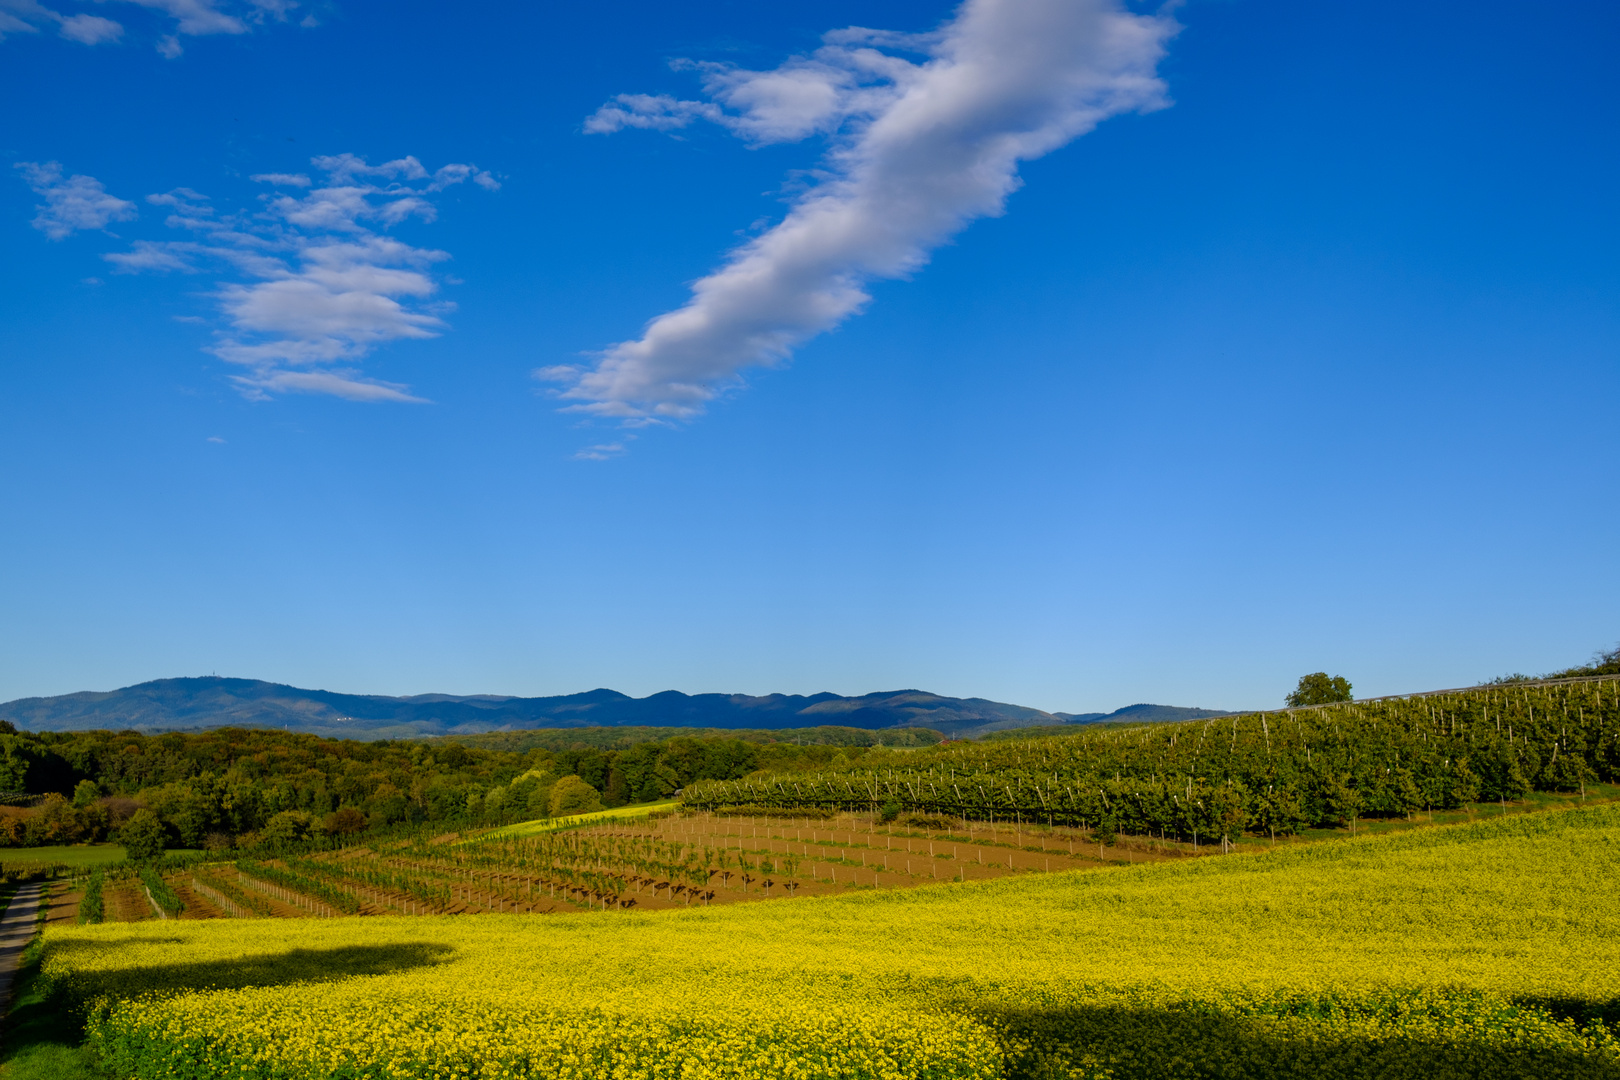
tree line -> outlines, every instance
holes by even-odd
[[[720,733],[639,741],[582,729],[572,741],[549,736],[524,746],[515,731],[493,746],[453,739],[354,741],[274,730],[229,728],[150,735],[133,732],[22,732],[0,721],[0,804],[0,838],[0,846],[34,846],[121,839],[142,854],[165,848],[244,848],[291,845],[331,836],[435,822],[454,827],[511,822],[663,799],[696,782],[740,778],[761,770],[846,767],[887,749],[866,745],[873,733],[828,736],[850,745],[804,745],[786,740],[814,738],[816,733],[783,732],[774,743]]]

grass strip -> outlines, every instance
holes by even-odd
[[[103,892],[104,876],[99,870],[90,875],[80,902],[78,913],[78,921],[82,924],[98,924],[104,921],[105,909]]]
[[[176,918],[185,907],[179,897],[152,867],[143,867],[140,871],[140,878],[150,899],[166,918]]]

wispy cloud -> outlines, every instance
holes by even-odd
[[[61,37],[82,44],[91,46],[118,42],[123,35],[124,29],[121,24],[111,19],[87,14],[77,14],[60,19],[59,33]]]
[[[123,27],[113,20],[86,14],[64,15],[33,0],[0,0],[0,41],[10,34],[38,34],[42,27],[54,27],[60,37],[86,45],[94,45],[118,41],[123,32]]]
[[[628,435],[621,439],[610,443],[598,444],[581,449],[572,456],[577,460],[598,461],[604,461],[623,456],[628,450],[627,443],[633,439],[634,435]]]
[[[450,256],[443,251],[413,246],[386,233],[409,218],[432,222],[438,213],[430,197],[468,180],[491,191],[500,186],[493,176],[470,165],[449,165],[430,173],[412,156],[374,166],[351,154],[312,159],[317,181],[304,174],[266,173],[252,178],[274,189],[261,195],[258,208],[221,213],[208,197],[186,187],[146,197],[149,204],[169,210],[164,224],[188,238],[135,242],[126,250],[102,256],[120,273],[198,273],[206,270],[234,274],[212,293],[224,323],[209,351],[242,370],[232,380],[248,397],[263,398],[282,392],[325,394],[361,401],[421,401],[406,386],[365,376],[359,365],[374,349],[392,341],[437,337],[452,305],[434,299],[440,286],[431,269]]]
[[[666,96],[620,95],[585,120],[586,132],[608,133],[631,127],[671,132],[701,121],[719,124],[754,146],[823,136],[831,141],[818,182],[795,198],[782,222],[733,251],[720,269],[695,283],[689,303],[652,320],[640,338],[610,346],[592,364],[545,367],[536,376],[559,385],[568,409],[634,424],[689,419],[751,367],[781,363],[799,344],[857,314],[869,300],[868,282],[907,275],[925,264],[931,252],[975,218],[999,214],[1019,182],[1018,165],[1056,149],[1117,114],[1163,108],[1169,100],[1155,69],[1178,25],[1166,15],[1133,15],[1117,0],[967,0],[940,30],[919,36],[854,28],[827,33],[822,48],[767,72],[717,64],[678,63],[700,76],[707,101],[685,101]]]
[[[267,173],[254,175],[249,178],[256,183],[265,183],[279,186],[307,188],[312,184],[309,176],[302,174]]]
[[[100,181],[85,175],[65,176],[58,162],[24,162],[16,165],[24,181],[46,201],[38,206],[31,224],[53,240],[60,240],[79,230],[101,230],[112,222],[132,220],[137,216],[135,203],[110,195]]]
[[[153,10],[170,21],[154,44],[158,52],[170,60],[183,54],[181,36],[236,35],[248,33],[257,27],[276,22],[288,22],[299,6],[296,0],[96,0],[100,3],[123,3]],[[88,46],[120,42],[126,27],[113,19],[87,14],[66,15],[35,0],[0,0],[0,41],[8,34],[40,32],[41,28],[54,26],[59,36]],[[315,26],[314,17],[305,17],[299,25]]]

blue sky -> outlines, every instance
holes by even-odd
[[[910,686],[1075,712],[1149,701],[1234,708],[1276,705],[1302,672],[1342,672],[1362,695],[1441,687],[1575,663],[1620,637],[1616,143],[1616,9],[1595,3],[1336,4],[1195,0],[1168,12],[1095,0],[531,5],[201,0],[0,0],[0,95],[14,104],[0,129],[0,700],[213,672],[356,692],[864,692]]]

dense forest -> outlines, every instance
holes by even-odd
[[[878,745],[874,732],[827,728],[761,733],[641,738],[636,731],[511,732],[463,739],[360,742],[263,729],[222,728],[198,733],[141,734],[133,732],[20,733],[0,722],[0,799],[13,805],[0,806],[0,846],[27,846],[103,840],[143,808],[160,821],[168,847],[250,847],[261,838],[292,842],[335,832],[350,833],[405,823],[490,824],[666,798],[694,781],[736,779],[760,771],[839,768],[905,753]],[[887,743],[927,744],[939,739],[935,733],[884,732]]]
[[[663,742],[682,737],[704,740],[732,739],[761,745],[761,769],[780,756],[785,760],[814,762],[824,756],[829,761],[837,748],[920,747],[936,745],[944,739],[940,732],[926,728],[893,728],[874,730],[837,726],[768,730],[744,730],[709,728],[617,726],[613,727],[527,729],[449,736],[445,738],[473,748],[524,753],[536,749],[555,751],[590,749],[621,751],[650,742]]]

